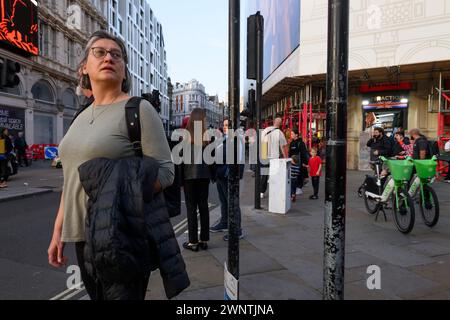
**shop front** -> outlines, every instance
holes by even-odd
[[[363,101],[363,122],[362,120],[363,127],[363,131],[367,131],[371,132],[375,128],[380,128],[384,129],[386,135],[389,137],[393,136],[398,130],[405,130],[408,126],[408,115],[409,99],[404,95],[390,95],[388,96],[375,96]]]
[[[363,100],[362,104],[363,116],[362,124],[363,126],[362,130],[370,133],[375,128],[383,128],[387,136],[391,137],[399,130],[405,130],[408,128],[409,95],[412,88],[412,83],[401,83],[397,85],[378,85],[370,87],[366,85],[360,86],[360,92],[362,95]]]
[[[7,128],[9,132],[13,137],[17,137],[19,132],[23,132],[25,135],[25,111],[24,109],[0,105],[0,128]]]

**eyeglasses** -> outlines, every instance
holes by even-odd
[[[123,55],[121,51],[117,49],[108,50],[104,48],[100,47],[93,47],[91,49],[93,53],[94,57],[99,58],[103,58],[109,53],[111,56],[113,60],[120,61],[123,59]]]

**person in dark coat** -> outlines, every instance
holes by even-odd
[[[209,234],[209,205],[208,201],[209,193],[209,186],[211,177],[209,167],[204,163],[203,152],[206,142],[202,141],[196,141],[194,134],[194,126],[201,123],[202,129],[202,138],[206,130],[205,121],[205,114],[203,109],[196,108],[191,111],[188,124],[186,128],[190,135],[184,142],[189,143],[191,151],[190,163],[183,163],[183,182],[187,213],[189,241],[182,244],[184,248],[193,251],[197,251],[200,249],[206,250],[208,248]],[[199,211],[200,217],[200,242],[198,238],[198,227],[197,210]]]
[[[412,138],[410,139],[414,141],[413,152],[413,158],[419,160],[431,159],[431,157],[432,157],[428,139],[427,139],[425,135],[421,134],[420,130],[416,128],[409,130],[410,137]]]
[[[228,232],[229,217],[228,212],[229,184],[230,162],[227,162],[227,149],[233,147],[232,141],[228,139],[229,127],[230,123],[229,119],[224,119],[223,124],[223,135],[222,144],[216,147],[217,156],[222,156],[222,162],[217,164],[214,176],[214,180],[216,181],[217,187],[221,208],[221,215],[218,221],[213,224],[210,229],[211,233]],[[242,139],[240,145],[238,148],[239,178],[241,180],[243,179],[245,164],[243,164],[244,150]],[[235,209],[235,215],[237,219],[238,231],[238,235],[239,239],[243,239],[244,235],[243,234],[241,220],[241,209],[239,205]],[[229,240],[229,234],[225,234],[223,237],[224,242]]]
[[[405,137],[405,132],[403,131],[397,131],[395,135],[395,142],[392,151],[392,155],[398,158],[404,158],[408,156],[412,156],[413,150],[413,146],[410,142],[409,138]]]
[[[26,154],[26,150],[28,147],[27,143],[23,134],[23,132],[19,132],[14,144],[17,151],[17,155],[18,161],[20,166],[22,166],[22,160],[26,167],[28,167],[28,160]]]
[[[308,177],[308,169],[307,169],[309,158],[309,154],[307,150],[306,144],[305,144],[300,136],[298,129],[294,129],[291,133],[292,140],[289,146],[289,157],[291,158],[295,155],[298,157],[299,161],[298,165],[300,169],[300,173],[297,179],[297,183],[298,193],[302,194],[302,189],[304,184],[304,180]]]
[[[373,133],[373,137],[367,142],[367,147],[371,148],[370,157],[370,161],[376,161],[379,156],[383,156],[387,157],[391,156],[392,152],[392,145],[390,139],[384,134],[384,130],[381,128],[375,128]]]

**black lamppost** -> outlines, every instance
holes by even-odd
[[[327,81],[327,142],[325,200],[324,276],[323,299],[328,300],[344,300],[344,283],[346,198],[347,122],[348,90],[348,62],[349,40],[349,0],[329,0],[328,19],[328,58]]]

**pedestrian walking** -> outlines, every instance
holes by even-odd
[[[131,141],[129,136],[125,108],[132,99],[128,94],[131,84],[131,76],[128,70],[128,57],[123,40],[104,31],[96,31],[88,40],[79,68],[82,72],[80,83],[84,89],[92,90],[95,101],[75,119],[59,146],[64,178],[63,191],[48,252],[48,262],[55,267],[63,267],[67,262],[64,252],[65,243],[75,243],[76,254],[84,285],[92,300],[144,300],[150,273],[159,267],[168,298],[173,297],[189,285],[184,262],[173,231],[161,191],[173,184],[174,172],[170,151],[159,115],[148,101],[142,100],[135,118],[140,119],[141,141]],[[136,157],[136,150],[141,151],[144,157]]]
[[[10,154],[13,150],[13,145],[11,140],[9,136],[8,129],[6,128],[1,128],[0,131],[0,188],[3,189],[8,187],[6,182],[8,178],[9,174],[8,163]]]
[[[211,176],[210,168],[205,162],[203,158],[203,152],[207,142],[203,142],[203,137],[206,131],[206,116],[204,110],[199,108],[194,108],[191,113],[186,129],[189,134],[187,139],[183,143],[188,143],[190,151],[189,163],[183,163],[183,182],[187,215],[189,241],[183,243],[183,248],[193,251],[204,250],[208,249],[210,216],[208,199],[209,197],[209,188]],[[201,125],[201,137],[194,137],[195,131],[193,127]],[[200,242],[198,235],[198,228],[197,209],[200,217]]]
[[[289,145],[289,157],[291,158],[295,155],[298,157],[299,161],[298,163],[300,171],[299,175],[297,179],[297,186],[296,195],[300,195],[303,194],[302,187],[303,189],[305,179],[307,179],[308,175],[307,167],[310,156],[309,155],[306,145],[301,137],[301,136],[297,128],[291,131],[291,137],[292,141]]]
[[[319,188],[320,178],[322,175],[322,162],[321,158],[317,155],[317,149],[312,149],[311,152],[311,157],[309,160],[309,165],[308,163],[314,194],[309,198],[312,200],[317,200],[318,198]]]
[[[22,164],[23,162],[27,168],[29,166],[28,161],[26,153],[26,149],[28,148],[28,145],[25,139],[23,132],[18,132],[18,136],[15,140],[14,144],[17,154],[18,162],[20,167],[21,166],[22,168],[23,164]]]

